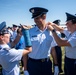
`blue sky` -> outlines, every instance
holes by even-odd
[[[66,20],[66,16],[65,12],[71,13],[72,14],[76,14],[76,0],[0,0],[0,24],[2,21],[6,21],[7,25],[8,26],[12,26],[12,24],[18,24],[18,26],[21,22],[21,24],[32,25],[34,24],[33,19],[31,19],[31,13],[29,11],[30,8],[33,7],[43,7],[48,9],[49,11],[47,14],[47,20],[46,18],[47,23],[49,20],[51,22],[57,19],[60,19],[61,20],[61,24],[64,24]]]

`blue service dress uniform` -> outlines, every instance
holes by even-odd
[[[23,50],[17,50],[13,48],[11,50],[10,47],[6,44],[2,45],[0,45],[0,63],[2,67],[2,71],[3,75],[20,75],[19,62],[21,59],[22,58]]]
[[[72,46],[69,46],[65,47],[65,75],[76,75],[76,30],[74,33],[70,34],[70,32],[66,30],[64,30],[64,32],[66,36],[66,38],[71,45]]]
[[[28,71],[30,75],[52,75],[52,63],[50,59],[50,56],[51,48],[57,45],[53,38],[51,33],[47,28],[43,31],[41,31],[36,25],[35,27],[30,29],[30,36],[32,44],[32,52],[28,54],[28,58],[29,56],[28,61],[28,66],[27,64]]]

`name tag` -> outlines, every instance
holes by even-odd
[[[37,41],[38,39],[38,37],[35,37],[31,38],[31,41]]]

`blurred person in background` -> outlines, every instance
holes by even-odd
[[[13,29],[13,41],[15,39],[17,35],[17,31],[18,27],[17,25],[13,24],[12,31]]]
[[[11,27],[7,27],[8,32],[9,30],[10,36],[10,42],[14,41],[13,40],[13,32]]]
[[[55,46],[55,48],[57,56],[57,60],[59,69],[59,73],[60,73],[64,72],[62,70],[62,53],[61,46]],[[60,20],[58,19],[52,22],[56,24],[59,25],[60,25]],[[62,38],[61,35],[62,34],[58,31],[56,31],[57,35],[61,38]]]

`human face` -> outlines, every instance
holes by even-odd
[[[42,15],[35,18],[34,17],[34,22],[38,25],[36,26],[41,26],[45,25],[46,14],[44,14]]]
[[[3,38],[4,43],[9,43],[10,39],[10,34],[5,34],[4,33]]]
[[[42,24],[42,20],[41,16],[37,16],[39,17],[34,18],[34,22],[38,25],[41,25]]]
[[[13,27],[13,31],[17,30],[17,27]]]
[[[66,24],[68,31],[72,32],[74,30],[74,26],[71,20],[69,21],[67,21]]]

